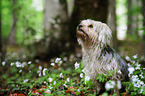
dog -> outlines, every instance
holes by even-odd
[[[84,69],[85,75],[90,77],[92,81],[97,88],[97,90],[98,94],[101,90],[104,90],[104,83],[100,82],[97,80],[96,79],[98,75],[99,74],[103,74],[106,76],[108,71],[113,70],[114,70],[114,75],[112,75],[110,79],[115,81],[119,80],[122,82],[127,81],[129,80],[128,75],[128,71],[127,69],[128,67],[125,61],[118,55],[114,49],[110,47],[111,45],[112,33],[109,27],[105,24],[101,22],[88,19],[86,20],[82,20],[80,24],[77,27],[77,39],[82,48],[82,60],[84,64]]]

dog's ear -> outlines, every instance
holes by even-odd
[[[110,29],[106,24],[102,24],[101,28],[100,29],[98,39],[99,43],[102,43],[104,45],[110,45],[112,36],[112,31]]]

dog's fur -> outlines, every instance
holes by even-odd
[[[83,62],[85,66],[84,71],[85,69],[85,75],[89,76],[97,88],[98,93],[104,86],[102,86],[103,84],[97,81],[96,78],[99,75],[97,74],[102,74],[106,75],[109,70],[114,70],[115,72],[113,76],[109,79],[114,80],[126,81],[128,80],[128,76],[127,65],[123,59],[115,52],[116,51],[109,46],[111,46],[110,42],[111,44],[112,33],[109,27],[105,24],[101,22],[88,19],[87,20],[83,20],[78,26],[77,29],[77,38],[79,43],[82,47],[83,57]],[[118,72],[120,71],[121,73]]]

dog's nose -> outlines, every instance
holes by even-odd
[[[78,27],[79,30],[82,26],[83,27],[80,23],[77,27]]]

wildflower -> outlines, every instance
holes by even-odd
[[[73,65],[75,65],[75,70],[79,68],[79,64],[77,62]]]
[[[55,63],[59,63],[60,60],[61,62],[61,58],[56,58]]]
[[[134,67],[130,67],[129,69],[128,67],[129,74],[129,78],[131,73],[132,75],[135,69],[134,68]]]
[[[121,81],[117,81],[117,85],[118,89],[121,89]]]
[[[50,90],[51,89],[54,87],[48,86]]]
[[[55,86],[56,82],[56,81],[54,81],[53,83]]]
[[[63,78],[63,76],[61,72],[59,76],[62,78]]]
[[[39,66],[39,70],[42,70],[42,66]]]
[[[5,66],[6,62],[4,61],[3,60],[2,65]]]
[[[50,77],[48,78],[49,82],[52,82],[54,80]]]
[[[76,90],[79,92],[80,92],[80,89]]]
[[[115,85],[115,81],[108,81],[105,85],[105,89],[108,90],[112,89],[112,87],[113,89]]]
[[[70,78],[67,78],[67,82],[71,81],[70,80]]]
[[[43,71],[43,76],[47,75],[45,73],[45,72],[47,69],[48,68],[44,68]]]
[[[23,72],[21,71],[23,70],[19,70],[19,73]]]
[[[139,70],[141,65],[137,63],[136,66],[135,70],[136,69],[137,70],[138,68]]]
[[[137,54],[133,56],[134,59],[138,58],[137,57]]]
[[[90,79],[90,77],[89,76],[85,76],[85,85],[87,80],[88,82]]]
[[[29,79],[25,79],[23,82],[25,83],[29,81]]]
[[[58,66],[59,66],[64,62],[61,61],[60,60]]]
[[[66,87],[69,87],[65,84],[62,84]]]
[[[21,67],[21,63],[17,61],[16,64],[15,62],[16,67]]]
[[[51,94],[51,92],[48,88],[44,93],[49,94]]]
[[[119,69],[118,73],[121,74],[121,71]]]
[[[33,62],[29,61],[28,64],[31,64]]]
[[[41,75],[41,71],[39,74],[39,78]]]
[[[80,77],[83,78],[83,73],[82,74],[81,72]]]
[[[127,56],[124,58],[128,61],[130,61],[130,57],[128,56]]]
[[[21,65],[21,67],[23,67],[28,64],[25,62],[24,61]]]
[[[55,63],[51,63],[52,66],[55,66]]]
[[[143,73],[142,71],[141,74],[139,76],[142,78],[144,78]]]
[[[14,64],[15,63],[11,63],[10,66],[13,66]]]

